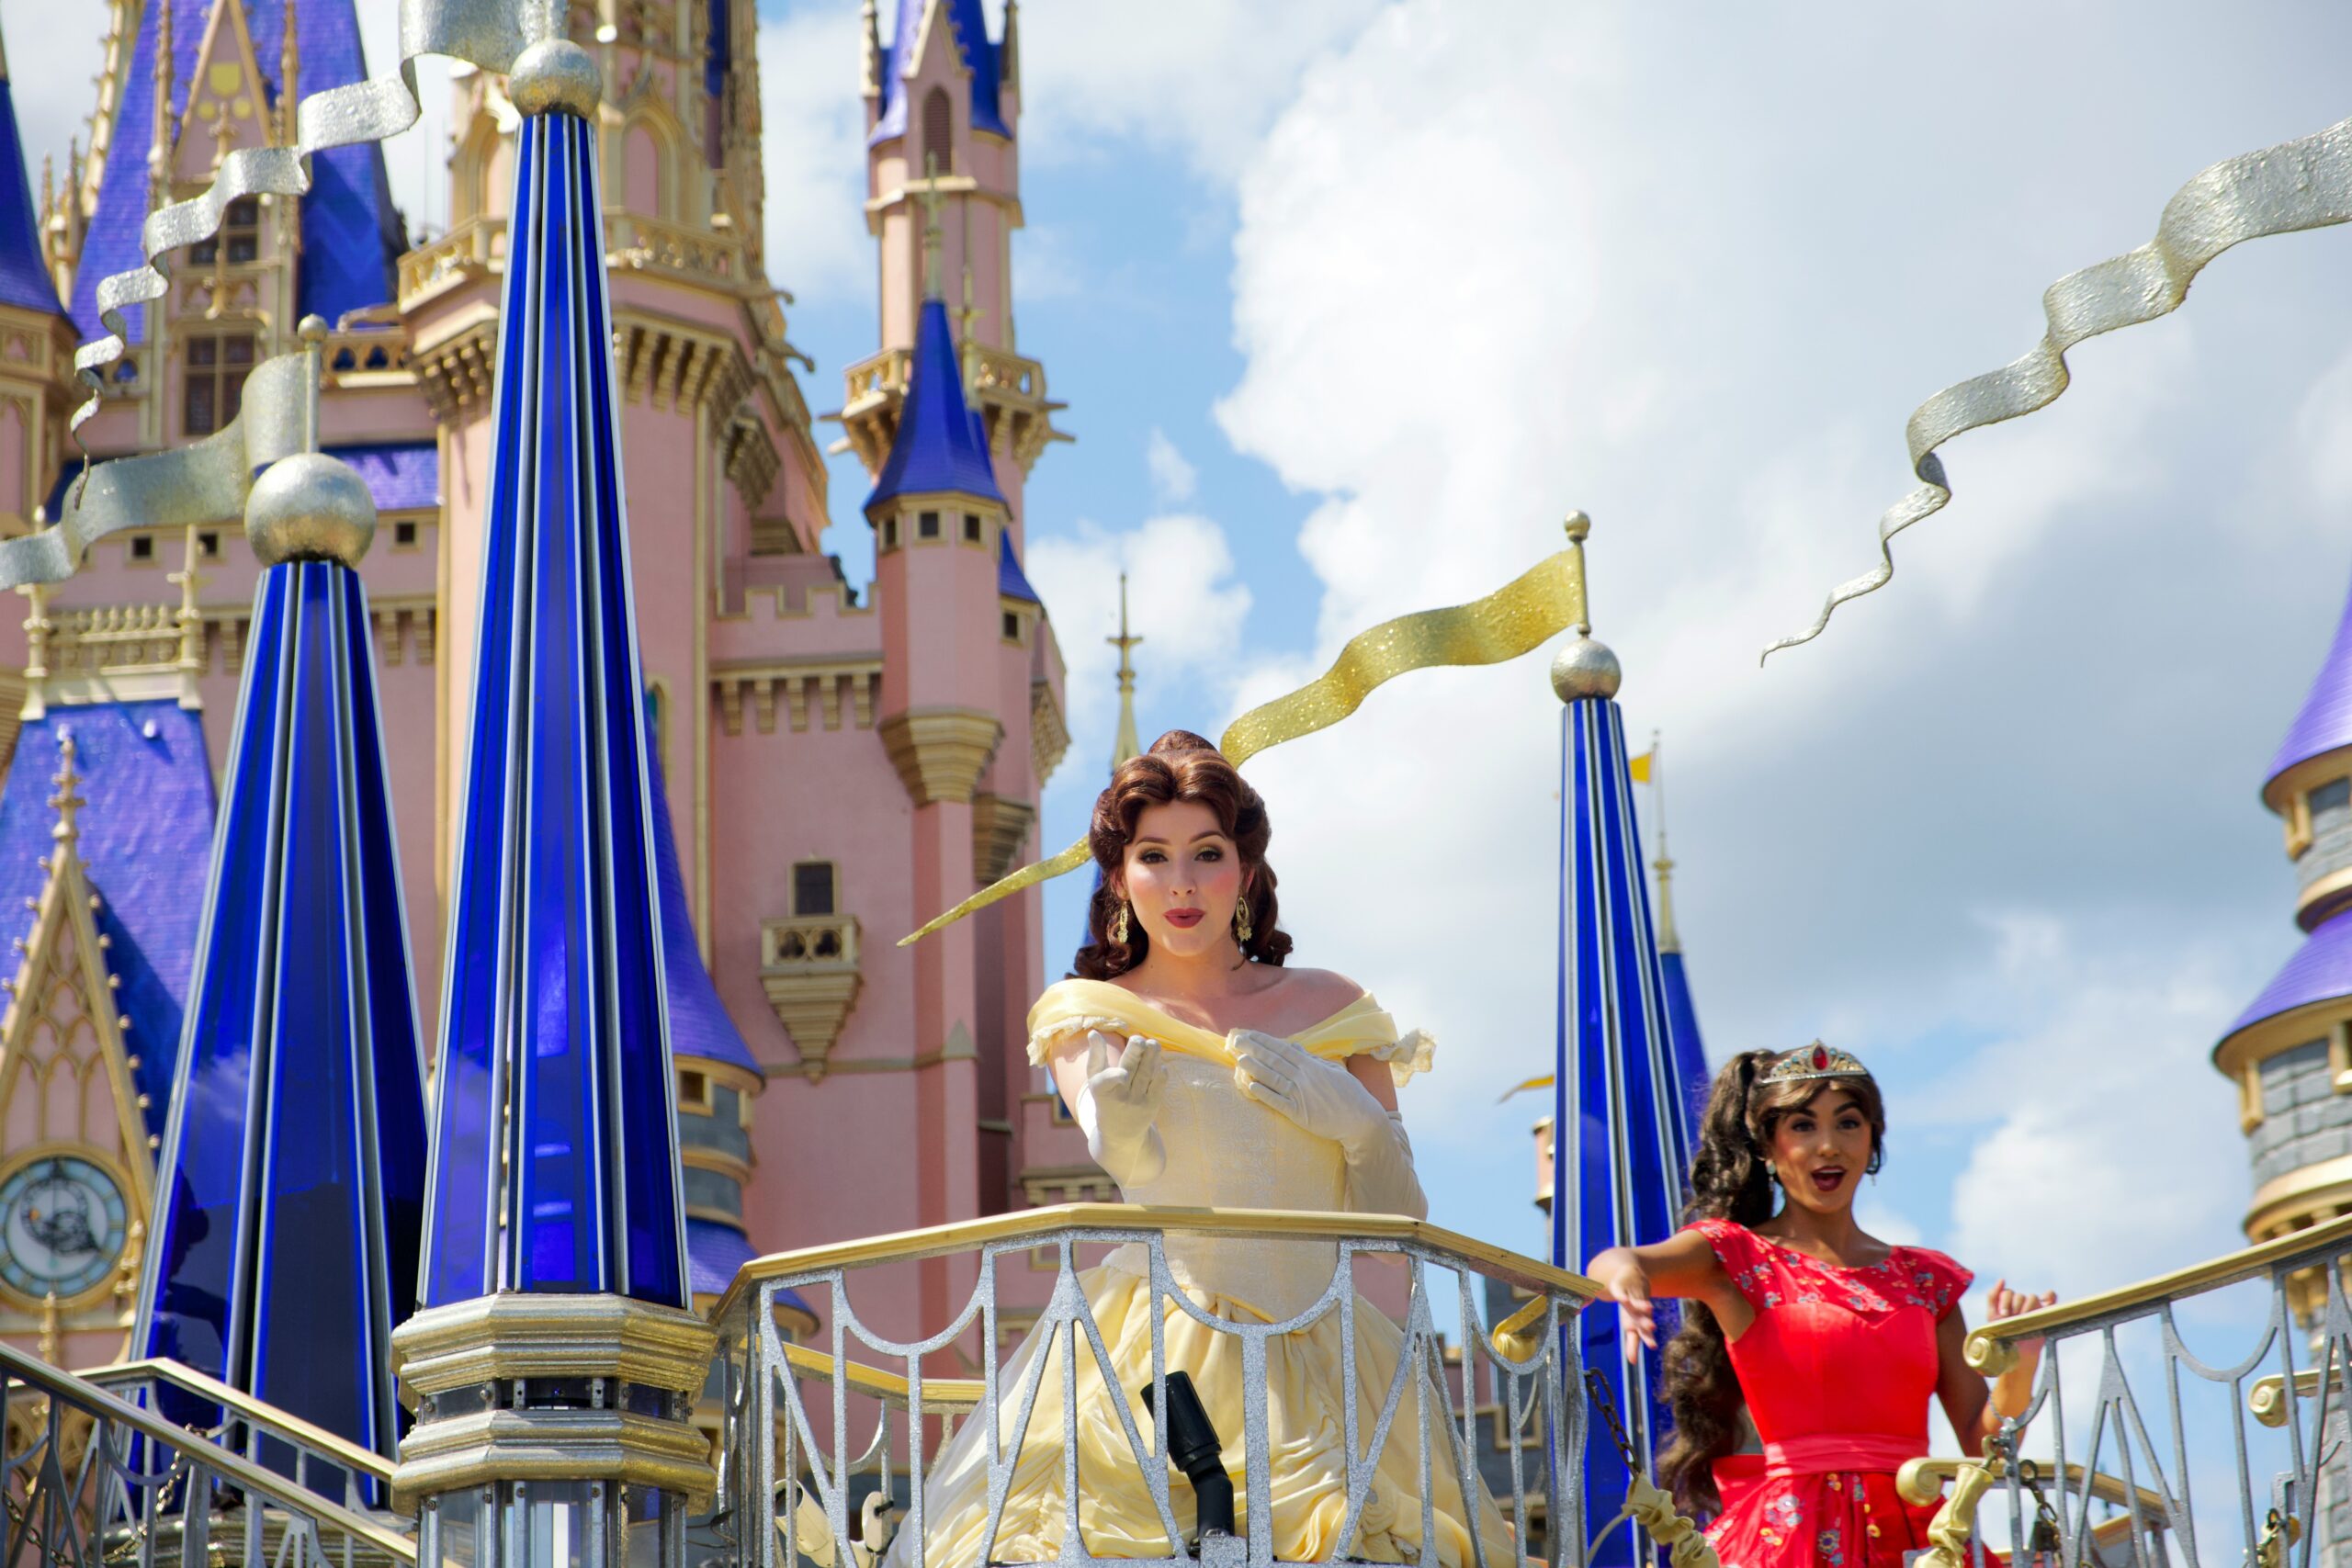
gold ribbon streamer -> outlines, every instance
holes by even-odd
[[[1255,754],[1337,724],[1355,712],[1374,689],[1399,675],[1419,669],[1491,664],[1516,659],[1587,617],[1580,547],[1572,547],[1548,558],[1498,591],[1469,604],[1412,613],[1378,625],[1350,640],[1328,671],[1306,685],[1252,709],[1227,727],[1219,750],[1237,768]],[[1061,852],[1012,873],[930,921],[897,943],[905,947],[1012,895],[1080,868],[1091,859],[1083,837]]]
[[[401,0],[401,56],[396,74],[327,89],[303,97],[297,107],[297,140],[288,147],[243,149],[227,154],[205,193],[151,213],[141,229],[142,265],[100,279],[95,294],[106,334],[77,348],[74,365],[91,395],[73,413],[68,429],[79,446],[81,428],[100,406],[106,370],[127,352],[127,308],[164,298],[169,279],[158,264],[170,251],[215,236],[232,201],[259,194],[301,195],[309,189],[308,156],[329,148],[380,141],[413,126],[420,115],[414,62],[424,54],[443,55],[491,71],[507,71],[530,41],[560,34],[557,0]],[[256,468],[307,447],[306,423],[314,388],[308,353],[299,349],[257,365],[245,382],[238,418],[189,447],[89,464],[68,495],[63,514],[51,528],[0,544],[0,589],[70,578],[94,541],[123,527],[211,523],[241,515]]]
[[[1940,390],[1915,410],[1906,430],[1913,471],[1923,483],[1883,513],[1878,526],[1880,565],[1836,587],[1809,629],[1770,644],[1759,658],[1810,641],[1823,631],[1838,605],[1883,587],[1894,575],[1891,537],[1944,507],[1951,494],[1937,449],[1962,433],[2032,412],[2054,400],[2069,384],[2064,352],[2090,337],[2159,318],[2179,307],[2198,273],[2222,252],[2248,240],[2352,221],[2352,118],[2307,137],[2217,164],[2193,177],[2167,202],[2151,243],[2059,279],[2042,297],[2048,331],[2037,346],[2007,366]]]

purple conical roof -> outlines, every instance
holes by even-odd
[[[2352,746],[2352,601],[2348,603],[2324,660],[2266,774],[2267,783],[2299,763],[2338,748]]]

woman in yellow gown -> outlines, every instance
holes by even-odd
[[[1097,1158],[1130,1201],[1179,1206],[1426,1214],[1394,1088],[1430,1065],[1430,1044],[1418,1033],[1403,1038],[1372,998],[1339,975],[1284,967],[1292,939],[1278,929],[1263,802],[1205,739],[1177,730],[1121,768],[1095,806],[1090,840],[1102,874],[1075,976],[1048,988],[1029,1015],[1031,1060],[1048,1066]],[[1352,1313],[1358,1444],[1368,1444],[1402,1355],[1403,1337],[1394,1321],[1353,1292],[1306,1327],[1267,1340],[1266,1408],[1274,1555],[1294,1562],[1344,1557],[1467,1568],[1473,1530],[1493,1568],[1514,1562],[1510,1531],[1482,1484],[1465,1506],[1440,1397],[1422,1376],[1399,1404],[1352,1540],[1344,1541],[1348,1472],[1340,1312]],[[1057,1559],[1065,1526],[1062,1359],[1039,1334],[1024,1345],[1000,1377],[1000,1442],[1015,1457],[994,1542],[988,1545],[989,1446],[984,1417],[968,1419],[930,1472],[923,1508],[927,1568],[965,1568]],[[1149,1254],[1132,1244],[1080,1277],[1120,1387],[1110,1389],[1082,1336],[1076,1354],[1079,1524],[1082,1548],[1094,1557],[1165,1557],[1171,1547],[1114,1404],[1152,1382]],[[1225,1322],[1283,1322],[1317,1303],[1337,1270],[1335,1244],[1170,1235],[1162,1243],[1170,1273],[1197,1308]],[[1189,1374],[1222,1441],[1242,1535],[1248,1535],[1240,1338],[1208,1328],[1163,1295],[1165,1367]],[[1436,1554],[1424,1554],[1418,1419],[1428,1419]],[[1014,1436],[1023,1393],[1039,1354],[1049,1355],[1024,1436]],[[1170,1500],[1181,1531],[1194,1529],[1192,1493],[1171,1469]],[[893,1544],[893,1568],[911,1561],[911,1527]],[[1148,1415],[1129,1407],[1148,1445]]]

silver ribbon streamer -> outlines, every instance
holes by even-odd
[[[1758,660],[1818,637],[1839,604],[1882,588],[1893,577],[1892,536],[1943,508],[1951,495],[1937,449],[1963,432],[2031,413],[2053,401],[2070,383],[2064,351],[2091,337],[2164,316],[2179,307],[2198,272],[2226,250],[2247,240],[2352,221],[2352,118],[2308,137],[2220,163],[2193,177],[2167,202],[2151,243],[2059,279],[2042,297],[2048,331],[2035,347],[2011,364],[1939,391],[1914,411],[1906,430],[1913,470],[1922,483],[1883,514],[1878,526],[1880,565],[1836,587],[1809,629],[1767,646]]]
[[[79,445],[81,428],[99,409],[106,370],[127,352],[127,308],[165,298],[169,275],[158,265],[167,253],[216,235],[231,202],[263,193],[300,197],[310,188],[309,156],[331,148],[381,141],[413,126],[421,115],[414,62],[423,55],[444,55],[488,71],[506,72],[530,42],[560,34],[561,0],[401,0],[401,57],[395,74],[324,90],[300,99],[293,146],[243,149],[228,153],[205,193],[151,213],[141,230],[143,265],[101,279],[95,293],[106,335],[79,347],[74,364],[91,395],[73,414],[69,429]],[[311,394],[305,354],[296,351],[256,366],[245,383],[239,419],[189,447],[93,465],[69,493],[64,515],[53,528],[0,545],[0,589],[70,577],[94,540],[125,526],[213,522],[241,513],[254,468],[302,448],[303,420]]]

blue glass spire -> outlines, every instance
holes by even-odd
[[[62,308],[45,262],[38,213],[31,193],[25,152],[13,100],[13,87],[4,53],[0,50],[0,304],[52,314],[62,313]]]
[[[677,1308],[689,1301],[649,759],[624,509],[594,132],[581,113],[559,105],[527,113],[519,130],[495,398],[481,607],[445,978],[421,1296],[432,1307],[502,1291],[608,1292]]]
[[[1603,1247],[1661,1240],[1677,1227],[1689,1161],[1690,1109],[1670,1032],[1668,998],[1649,907],[1621,712],[1613,699],[1620,675],[1612,654],[1582,636],[1554,665],[1554,683],[1566,701],[1564,731],[1559,1029],[1555,1073],[1555,1194],[1551,1218],[1553,1261],[1577,1270]],[[1666,1415],[1657,1394],[1657,1357],[1646,1352],[1630,1368],[1619,1348],[1618,1313],[1605,1303],[1589,1308],[1577,1319],[1584,1365],[1607,1377],[1624,1428],[1645,1461],[1658,1449]],[[1591,1422],[1584,1464],[1587,1517],[1606,1520],[1623,1504],[1627,1473],[1602,1422]],[[1590,1562],[1631,1565],[1652,1555],[1628,1532],[1600,1541]]]
[[[1004,501],[995,478],[988,440],[978,413],[966,400],[956,339],[944,306],[935,292],[922,306],[908,386],[893,444],[865,505],[868,514],[902,495],[953,492],[970,496],[1002,506]]]
[[[308,558],[273,565],[259,581],[157,1185],[156,1245],[148,1253],[134,1329],[135,1354],[175,1359],[390,1459],[399,1435],[389,1336],[413,1311],[425,1172],[424,1076],[389,795],[368,601],[356,572],[338,561]]]

